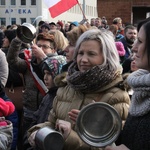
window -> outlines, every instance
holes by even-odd
[[[0,0],[0,5],[5,5],[5,0]]]
[[[25,23],[26,22],[26,18],[20,18],[21,22],[21,24]]]
[[[0,24],[2,25],[6,25],[6,18],[0,18]]]
[[[36,25],[36,23],[35,18],[30,18],[31,22],[31,25],[32,23],[35,27]]]
[[[14,24],[16,24],[16,18],[11,18],[11,22],[12,26]]]
[[[36,0],[31,0],[31,5],[36,5]]]
[[[21,0],[21,5],[26,5],[26,0]]]
[[[11,5],[16,5],[16,0],[11,0]]]

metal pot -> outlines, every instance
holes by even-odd
[[[22,42],[27,43],[31,43],[36,36],[36,29],[32,24],[28,23],[24,23],[18,27],[17,30],[17,36]]]
[[[64,141],[63,137],[61,133],[52,129],[48,127],[42,127],[44,128],[39,129],[35,136],[35,142],[37,147],[41,150],[62,150],[64,145]]]
[[[106,103],[102,102],[97,102],[88,105],[81,110],[78,116],[77,121],[77,132],[80,137],[83,141],[89,145],[96,147],[105,147],[105,146],[113,144],[113,142],[117,139],[120,132],[121,131],[122,123],[121,119],[116,110],[110,105]]]

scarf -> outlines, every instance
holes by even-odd
[[[110,69],[109,65],[104,65],[106,66],[99,65],[95,66],[88,70],[84,72],[80,72],[78,69],[77,64],[78,63],[74,62],[70,65],[68,72],[67,80],[68,82],[71,86],[73,88],[76,90],[78,90],[85,93],[89,92],[93,92],[98,90],[98,89],[102,88],[110,83],[120,75],[120,71],[115,72],[115,71]]]
[[[127,79],[128,84],[130,85],[134,92],[131,99],[131,105],[129,111],[132,116],[141,116],[147,114],[150,110],[150,72],[149,72],[146,70],[140,69],[136,71],[129,75]]]
[[[26,63],[30,71],[36,86],[42,95],[45,96],[48,91],[48,90],[44,83],[38,76],[34,71],[32,66],[31,63],[31,51],[27,49],[25,50],[24,51],[24,52]]]

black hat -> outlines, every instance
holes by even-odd
[[[7,37],[10,43],[14,38],[15,38],[17,34],[16,29],[11,29],[13,30],[7,29],[9,30],[5,30],[4,33],[5,37]]]
[[[50,25],[47,23],[45,23],[41,25],[41,28],[45,27],[46,28],[49,30],[50,30]]]
[[[55,26],[57,25],[53,22],[52,22],[48,24],[51,25],[55,25]]]

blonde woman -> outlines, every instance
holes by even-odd
[[[68,45],[69,44],[68,40],[61,31],[57,30],[50,30],[49,33],[53,35],[54,35],[54,40],[56,44],[57,52],[59,55],[63,55],[64,54],[64,50]]]

